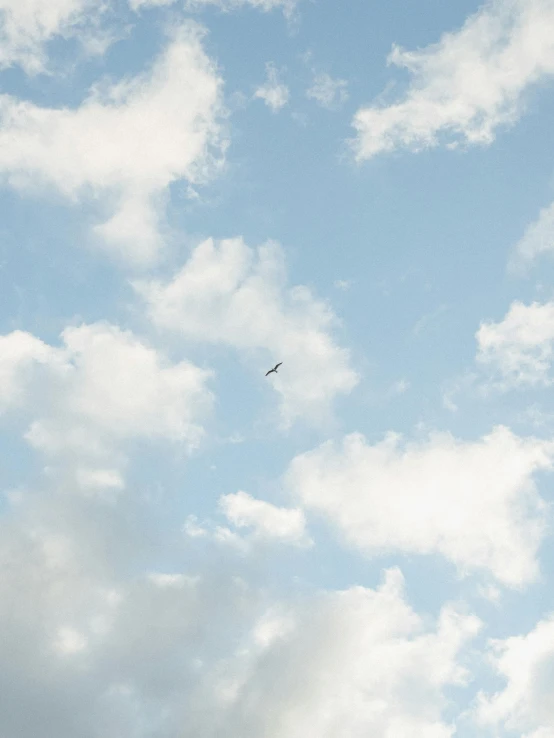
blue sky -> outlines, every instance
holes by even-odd
[[[313,0],[51,0],[0,0],[0,437],[4,451],[0,465],[0,732],[8,738],[118,738],[207,738],[508,737],[552,738],[554,731],[553,485],[554,213],[553,141],[554,1],[500,0],[451,4]],[[278,374],[263,375],[282,360]]]

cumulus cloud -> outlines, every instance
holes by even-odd
[[[266,68],[267,78],[265,84],[259,87],[255,92],[254,97],[262,99],[265,103],[274,113],[277,112],[287,104],[289,99],[289,88],[280,81],[278,71],[273,63],[267,63]]]
[[[245,492],[241,491],[221,496],[218,503],[219,511],[235,530],[227,526],[218,524],[210,519],[200,522],[195,514],[188,515],[182,527],[182,531],[189,539],[200,539],[206,542],[228,547],[244,555],[252,553],[260,543],[269,544],[277,543],[301,547],[310,547],[314,543],[307,533],[304,513],[301,509],[280,507],[266,501],[257,499]]]
[[[523,107],[523,94],[530,86],[550,77],[554,72],[554,5],[551,0],[490,0],[480,10],[469,18],[459,31],[444,34],[438,43],[417,51],[406,51],[394,46],[387,63],[407,69],[413,78],[403,99],[390,105],[362,107],[356,114],[353,122],[357,135],[354,145],[358,160],[368,159],[380,153],[402,148],[417,150],[436,146],[443,141],[453,145],[461,141],[470,144],[488,144],[494,139],[497,128],[511,124],[520,117]]]
[[[499,323],[487,322],[482,324],[476,334],[478,346],[477,361],[486,371],[490,372],[493,385],[501,389],[525,386],[549,385],[552,381],[550,374],[554,342],[554,301],[542,304],[535,302],[529,305],[516,301],[511,306],[505,317]]]
[[[232,494],[225,495],[220,498],[219,507],[228,520],[236,527],[251,529],[255,538],[286,542],[296,545],[308,545],[312,543],[306,533],[306,523],[303,511],[298,509],[279,507],[263,500],[256,499],[242,491]]]
[[[18,509],[0,520],[0,675],[4,698],[0,703],[0,722],[6,732],[19,738],[115,735],[147,736],[154,729],[165,738],[220,735],[223,727],[226,736],[262,735],[272,738],[294,738],[312,733],[325,738],[336,735],[353,736],[363,734],[451,737],[453,729],[443,718],[446,686],[466,684],[468,676],[463,667],[463,649],[480,626],[476,619],[445,605],[436,623],[415,613],[406,601],[400,571],[390,570],[377,590],[360,587],[306,597],[298,602],[276,601],[218,567],[216,574],[208,569],[186,570],[168,535],[155,532],[134,496],[122,496],[113,508],[81,496],[52,493],[26,497]],[[152,566],[161,559],[174,565]]]
[[[183,268],[169,281],[136,282],[135,287],[146,300],[150,317],[158,327],[170,330],[194,341],[217,343],[233,347],[240,351],[262,350],[256,364],[260,373],[270,362],[283,361],[278,374],[271,375],[271,384],[282,396],[282,421],[287,424],[298,417],[319,417],[329,412],[331,403],[338,394],[350,392],[359,380],[350,365],[349,352],[334,343],[330,331],[337,320],[328,306],[315,298],[306,286],[288,287],[283,251],[273,242],[252,250],[238,237],[217,242],[209,239],[199,245]]]
[[[160,222],[170,184],[183,178],[194,184],[203,182],[213,171],[225,145],[221,127],[221,81],[202,47],[201,30],[191,24],[175,29],[172,40],[148,73],[102,88],[94,87],[79,108],[45,108],[5,95],[0,96],[0,172],[7,184],[23,192],[52,188],[72,202],[100,199],[106,209],[112,208],[107,220],[96,227],[96,236],[102,246],[121,259],[137,265],[146,265],[154,260],[163,243]]]
[[[348,84],[346,80],[333,78],[328,73],[319,73],[314,76],[313,84],[306,92],[307,97],[315,100],[320,106],[329,110],[338,109],[348,98],[348,94],[347,90]]]
[[[0,337],[0,411],[24,403],[27,398],[26,392],[28,380],[31,374],[37,367],[44,366],[62,372],[64,363],[56,349],[49,346],[31,334],[20,331],[15,331],[7,335]]]
[[[522,238],[516,246],[509,265],[512,270],[516,270],[526,267],[536,259],[542,255],[554,252],[554,202],[549,207],[545,208],[540,211],[538,219],[527,228]]]
[[[210,373],[184,361],[173,365],[160,353],[129,333],[109,324],[100,323],[67,328],[62,333],[62,347],[53,347],[20,330],[0,337],[0,377],[8,380],[2,385],[1,406],[5,411],[16,409],[24,413],[29,424],[25,436],[30,444],[52,458],[67,457],[74,459],[79,485],[92,490],[101,488],[122,489],[123,482],[118,471],[104,463],[119,461],[116,452],[125,441],[142,438],[162,438],[191,447],[199,443],[203,432],[201,423],[211,405],[212,396],[206,385]]]
[[[108,5],[90,0],[51,0],[47,2],[40,0],[0,0],[0,69],[18,63],[29,75],[47,71],[48,67],[45,45],[57,36],[67,37],[77,35],[92,49],[95,42],[101,50],[106,42],[106,37],[98,24],[101,15]]]
[[[487,572],[505,585],[518,588],[534,580],[538,574],[537,551],[546,528],[546,506],[539,496],[533,482],[533,473],[551,467],[554,456],[554,443],[531,438],[519,438],[506,428],[498,426],[487,436],[475,442],[457,440],[447,433],[434,434],[426,441],[401,444],[400,436],[390,433],[381,442],[371,445],[359,434],[348,435],[340,445],[329,442],[294,459],[287,474],[287,484],[305,509],[324,515],[338,530],[346,543],[372,556],[394,551],[421,554],[440,554],[453,563],[462,574],[477,571]]]
[[[448,738],[454,734],[454,727],[443,720],[442,713],[446,703],[442,690],[449,685],[465,685],[468,676],[458,661],[460,651],[475,634],[480,624],[476,618],[462,614],[448,606],[443,609],[436,624],[426,626],[405,600],[402,573],[394,569],[386,572],[383,583],[376,590],[360,587],[320,595],[311,602],[263,617],[240,648],[241,656],[217,671],[217,700],[211,714],[212,731],[199,720],[190,725],[185,735],[217,735],[216,725],[225,725],[225,734],[233,736],[262,735],[268,738],[299,738],[307,735],[328,738],[335,735],[424,736]],[[213,696],[213,681],[209,681],[209,690]]]
[[[490,645],[490,662],[496,673],[507,685],[494,694],[480,693],[474,715],[479,724],[524,734],[528,738],[550,738],[554,733],[554,704],[552,698],[554,691],[554,615],[539,622],[533,630],[525,635],[493,640]]]
[[[449,381],[443,390],[443,405],[452,411],[457,411],[456,396],[467,392],[476,393],[482,397],[494,392],[506,392],[511,390],[548,387],[553,383],[552,370],[554,339],[554,302],[524,304],[515,300],[501,321],[483,321],[476,333],[477,350],[476,355],[476,368]],[[524,420],[542,426],[549,416],[537,412],[537,408],[531,405]]]
[[[147,736],[154,727],[165,738],[181,737],[194,701],[190,697],[202,671],[202,662],[213,660],[212,650],[227,656],[228,645],[256,619],[256,599],[238,579],[188,571],[164,536],[142,520],[148,511],[130,495],[121,497],[113,507],[81,495],[63,495],[54,487],[26,497],[16,510],[0,519],[0,681],[4,697],[0,705],[0,723],[6,735],[28,738],[41,734],[53,738],[110,735]],[[175,563],[168,570],[155,565],[161,552]]]

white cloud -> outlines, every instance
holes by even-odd
[[[12,406],[24,403],[26,398],[25,392],[27,379],[32,371],[38,366],[63,368],[63,361],[54,349],[30,334],[22,331],[15,331],[7,335],[0,337],[0,411]]]
[[[224,11],[231,11],[246,6],[250,6],[256,9],[267,12],[276,9],[282,9],[286,16],[290,17],[296,7],[298,0],[184,0],[183,3],[187,10],[198,10],[207,6],[215,6]],[[179,0],[128,0],[132,9],[137,10],[143,7],[168,6],[173,4]]]
[[[211,544],[215,542],[217,545],[233,549],[242,555],[249,555],[252,551],[255,536],[243,536],[226,526],[215,524],[211,519],[205,520],[200,523],[196,515],[190,513],[187,517],[181,529],[185,536],[192,539],[202,540]]]
[[[125,487],[125,483],[120,473],[117,469],[90,468],[78,468],[76,472],[76,479],[78,486],[82,488],[85,493],[104,495],[107,493],[122,491]]]
[[[182,589],[186,587],[192,587],[200,581],[200,577],[192,577],[179,573],[168,574],[168,573],[154,572],[148,575],[148,579],[161,589],[170,588]]]
[[[505,392],[516,389],[549,387],[553,384],[552,365],[554,358],[554,302],[524,304],[515,300],[501,321],[483,321],[475,334],[477,343],[476,368],[451,380],[443,389],[443,405],[453,412],[457,411],[456,397],[464,393],[476,394],[482,398],[495,392]],[[543,427],[550,417],[532,404],[519,418],[523,422]]]
[[[306,532],[306,523],[303,511],[299,509],[285,508],[276,506],[266,501],[256,499],[242,491],[237,493],[225,495],[220,498],[219,507],[228,520],[238,528],[252,528],[254,538],[273,540],[277,540],[295,545],[310,545],[311,542]]]
[[[153,528],[141,529],[132,515],[138,511],[129,498],[110,508],[79,496],[68,496],[42,490],[42,494],[27,499],[16,516],[3,516],[0,522],[0,673],[4,699],[0,702],[0,723],[6,735],[28,738],[44,733],[59,738],[73,738],[78,735],[144,735],[144,725],[157,726],[165,738],[181,737],[191,688],[198,676],[195,658],[209,659],[214,646],[226,652],[226,636],[243,619],[247,626],[251,620],[249,598],[242,587],[232,581],[208,581],[179,570],[141,570],[148,558],[156,560],[160,551],[174,555],[163,536]],[[150,550],[155,539],[156,554]]]
[[[502,590],[498,587],[494,585],[490,584],[480,584],[477,588],[477,594],[490,603],[498,606],[500,604],[502,597]]]
[[[247,352],[263,349],[263,356],[254,364],[261,373],[278,361],[284,362],[277,373],[266,380],[282,395],[282,419],[287,424],[298,417],[319,418],[329,412],[332,401],[338,394],[350,392],[359,379],[351,368],[349,352],[333,343],[330,331],[336,319],[326,304],[315,299],[307,286],[287,287],[283,252],[277,244],[271,243],[253,250],[238,238],[215,242],[210,238],[199,245],[183,268],[167,283],[156,281],[136,283],[136,288],[147,301],[151,318],[158,327],[170,330],[194,341],[219,343]]]
[[[268,63],[266,66],[267,79],[265,84],[259,87],[255,92],[254,97],[262,99],[265,103],[274,113],[277,112],[287,104],[289,100],[289,90],[287,86],[280,82],[278,71],[273,63]]]
[[[300,738],[306,736],[328,738],[339,735],[352,738],[360,735],[448,738],[454,735],[454,726],[441,719],[446,703],[442,690],[449,685],[465,685],[468,675],[458,662],[459,652],[480,628],[476,618],[464,615],[447,606],[443,609],[436,624],[426,625],[404,600],[403,577],[397,569],[387,571],[382,585],[375,590],[361,587],[321,595],[302,607],[290,608],[283,613],[270,612],[270,617],[263,617],[241,648],[240,657],[223,665],[208,682],[214,703],[212,721],[225,727],[229,736],[262,735],[268,738]],[[188,735],[214,735],[201,721],[191,726]]]
[[[86,648],[87,640],[82,634],[70,627],[63,627],[59,629],[56,647],[62,654],[74,654]]]
[[[371,555],[396,551],[421,554],[440,554],[453,563],[462,574],[480,570],[488,572],[505,585],[519,588],[538,576],[537,551],[546,527],[546,506],[538,495],[533,482],[533,473],[551,467],[554,456],[554,443],[517,437],[508,428],[498,427],[477,442],[457,440],[447,433],[434,434],[426,441],[401,444],[399,435],[390,433],[381,442],[371,445],[359,434],[348,435],[340,446],[330,442],[293,460],[287,475],[287,483],[305,509],[322,514],[335,525],[347,543]]]
[[[511,306],[503,320],[497,323],[492,322],[482,323],[476,334],[478,346],[477,360],[481,366],[492,374],[494,386],[503,389],[525,385],[549,385],[552,381],[550,370],[553,356],[554,336],[554,302],[540,304],[535,302],[529,305],[516,301]]]
[[[197,516],[190,514],[185,521],[182,527],[182,532],[188,537],[192,539],[201,539],[205,542],[214,543],[220,546],[233,549],[241,555],[245,556],[251,553],[256,542],[254,535],[247,536],[243,536],[226,526],[214,524],[213,520],[204,520],[201,525],[198,520]]]
[[[208,533],[207,529],[203,526],[199,524],[197,516],[191,514],[187,518],[182,528],[183,533],[192,538],[202,538],[207,537]]]
[[[307,97],[315,100],[318,104],[327,109],[331,110],[339,108],[348,98],[348,94],[347,90],[348,84],[346,80],[332,78],[328,73],[320,73],[315,75],[312,86],[306,92]]]
[[[91,48],[94,41],[99,42],[102,48],[102,33],[97,23],[108,4],[91,0],[20,0],[0,0],[0,68],[18,64],[29,74],[34,74],[47,71],[48,67],[45,47],[47,43],[57,36],[67,37],[76,35]]]
[[[514,252],[509,265],[511,269],[516,270],[527,265],[543,254],[554,252],[554,202],[549,207],[542,209],[536,222],[532,223],[526,230],[522,238],[515,247]]]
[[[235,549],[240,553],[244,555],[250,553],[252,549],[251,541],[225,526],[216,526],[211,534],[211,538],[220,545],[227,546]]]
[[[477,723],[488,726],[502,727],[507,731],[516,731],[527,738],[552,738],[554,734],[554,703],[552,699],[554,692],[554,617],[552,616],[539,622],[533,630],[526,635],[510,637],[503,640],[492,640],[491,645],[490,661],[496,673],[506,682],[506,687],[491,695],[480,693],[477,706],[474,713]]]
[[[403,378],[392,383],[389,388],[384,394],[384,397],[388,399],[397,396],[403,395],[410,389],[411,385],[410,381]]]
[[[16,332],[0,337],[0,375],[9,379],[4,387],[3,406],[5,410],[20,406],[32,420],[25,435],[30,444],[49,455],[76,456],[78,483],[85,488],[120,490],[123,483],[118,471],[112,468],[83,466],[83,460],[114,459],[115,450],[126,440],[159,437],[193,446],[199,442],[203,432],[200,423],[211,406],[212,395],[205,385],[210,374],[185,361],[171,365],[163,355],[140,341],[132,334],[111,325],[101,323],[67,328],[62,333],[63,347],[50,347],[29,334]]]
[[[152,562],[182,558],[165,531],[136,526],[140,517],[147,525],[150,515],[140,515],[136,497],[123,497],[109,509],[96,500],[45,492],[25,498],[16,515],[0,519],[0,675],[4,699],[0,701],[0,723],[8,734],[25,738],[40,734],[44,724],[55,738],[73,738],[77,735],[145,735],[145,725],[167,738],[220,735],[222,725],[226,736],[264,735],[268,738],[293,738],[313,734],[323,738],[340,735],[427,736],[450,738],[454,729],[443,717],[446,686],[466,684],[469,675],[463,668],[463,649],[479,627],[478,620],[445,606],[437,621],[417,615],[405,600],[402,575],[396,570],[389,571],[379,589],[356,587],[344,591],[305,596],[295,603],[276,602],[236,576],[229,576],[221,565],[189,573],[180,566],[152,567]]]
[[[241,530],[242,534],[226,526],[217,524],[209,519],[200,523],[195,515],[188,515],[182,527],[182,531],[187,537],[232,548],[244,555],[251,554],[259,543],[277,543],[309,548],[313,542],[307,533],[305,516],[302,510],[277,506],[262,500],[256,499],[242,491],[237,493],[224,495],[219,498],[218,509],[234,528]]]
[[[471,144],[488,144],[494,139],[496,128],[514,123],[520,117],[523,106],[522,96],[527,88],[554,74],[554,3],[550,0],[490,0],[479,11],[469,18],[459,31],[444,34],[438,43],[417,51],[405,51],[395,46],[387,62],[407,69],[413,77],[404,99],[390,105],[365,107],[358,111],[353,122],[358,134],[354,144],[358,160],[368,159],[377,154],[399,148],[418,150],[439,145],[442,139],[453,144],[461,141]]]
[[[211,173],[224,146],[220,125],[221,105],[221,81],[202,47],[200,29],[190,24],[178,28],[166,49],[148,73],[102,89],[95,87],[77,109],[42,108],[6,95],[0,96],[0,171],[9,185],[21,191],[40,191],[41,187],[52,187],[73,202],[98,198],[111,210],[107,221],[95,229],[104,248],[110,249],[117,257],[138,265],[148,264],[154,260],[163,243],[160,227],[164,201],[171,183],[183,178],[193,183],[200,183]]]

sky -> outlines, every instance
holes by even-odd
[[[554,0],[333,2],[314,0],[0,0],[0,735],[7,738],[554,738],[554,288]]]

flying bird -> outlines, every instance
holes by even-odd
[[[281,366],[282,362],[276,364],[274,368],[270,369],[266,374],[266,378],[269,374],[274,373],[278,373],[277,371],[279,366]]]

